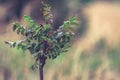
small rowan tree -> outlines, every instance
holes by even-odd
[[[28,23],[28,27],[25,27],[18,22],[15,22],[13,25],[13,31],[17,32],[17,34],[20,34],[26,37],[22,40],[17,41],[15,42],[11,42],[5,41],[5,43],[10,45],[10,47],[15,48],[22,49],[24,51],[29,50],[31,55],[33,55],[35,59],[35,61],[34,65],[32,65],[31,69],[39,68],[40,80],[43,80],[43,68],[45,64],[47,58],[48,59],[55,59],[60,53],[67,52],[67,48],[69,48],[69,43],[74,34],[73,32],[73,28],[69,26],[74,25],[76,25],[76,18],[74,17],[70,17],[69,20],[63,22],[63,23],[57,30],[53,30],[52,27],[53,20],[53,16],[51,12],[51,7],[43,2],[42,3],[43,7],[42,9],[43,15],[45,19],[45,23],[43,25],[42,22],[39,26],[30,16],[24,16],[24,20]]]

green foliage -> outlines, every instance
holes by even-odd
[[[94,70],[98,69],[98,68],[101,64],[101,59],[100,61],[99,57],[95,56],[95,59],[94,57],[90,64],[90,69]]]
[[[24,17],[24,21],[28,22],[30,27],[34,27],[35,25],[35,21],[33,20],[32,19],[30,16],[25,15]]]
[[[32,68],[36,68],[36,65],[40,64],[39,63],[38,61],[40,57],[44,57],[50,59],[54,59],[59,55],[64,52],[67,52],[67,48],[71,47],[69,45],[69,43],[70,41],[74,35],[73,28],[69,26],[73,25],[77,25],[76,20],[76,18],[75,17],[71,17],[66,21],[64,21],[63,25],[60,26],[57,30],[53,30],[52,27],[53,19],[53,15],[51,13],[51,7],[48,5],[44,3],[42,3],[43,5],[43,15],[45,18],[45,20],[46,24],[43,24],[37,25],[33,19],[29,16],[24,16],[24,20],[28,23],[28,27],[24,27],[18,22],[13,24],[13,31],[26,37],[25,38],[25,39],[17,41],[18,42],[5,42],[10,45],[10,47],[16,48],[15,47],[18,49],[22,49],[24,53],[26,50],[30,50],[29,51],[35,58],[35,63],[32,67]]]
[[[119,63],[120,59],[120,50],[116,48],[112,48],[114,49],[110,49],[108,55],[108,59],[110,60],[110,64],[111,68],[118,69],[120,68],[120,61]]]

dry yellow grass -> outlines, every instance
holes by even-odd
[[[84,48],[84,46],[87,47],[91,47],[94,43],[98,41],[99,39],[104,38],[109,46],[111,46],[119,44],[120,40],[119,42],[120,36],[120,6],[119,4],[111,3],[103,2],[99,2],[97,3],[93,3],[89,5],[85,8],[84,12],[87,17],[88,21],[88,30],[87,34],[84,39],[81,39],[83,40],[79,43],[81,44],[82,43]]]

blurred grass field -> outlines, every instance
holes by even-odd
[[[91,3],[84,7],[82,11],[85,16],[86,20],[84,23],[87,27],[83,37],[79,36],[73,42],[73,46],[71,47],[69,52],[61,55],[54,60],[48,60],[45,66],[44,70],[45,74],[44,76],[45,80],[120,80],[120,40],[119,42],[120,36],[120,4],[116,3],[98,2],[94,2],[96,3]],[[34,72],[30,70],[30,66],[34,61],[33,62],[33,57],[27,51],[24,55],[21,50],[14,49],[11,49],[8,45],[4,44],[4,41],[8,40],[17,40],[23,37],[18,37],[16,33],[12,32],[12,28],[9,24],[8,26],[4,31],[4,33],[1,32],[0,39],[0,80],[39,80],[38,71],[34,71]]]

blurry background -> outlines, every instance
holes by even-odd
[[[76,32],[76,36],[74,40],[73,41],[73,45],[68,53],[62,54],[54,60],[48,60],[46,65],[45,66],[44,70],[45,74],[44,76],[45,80],[120,80],[120,0],[42,0],[45,1],[52,6],[52,10],[54,15],[54,28],[58,28],[62,23],[64,19],[65,20],[70,16],[77,16],[79,19],[80,24],[77,28]],[[23,20],[23,15],[29,15],[35,20],[39,23],[43,21],[40,10],[41,6],[40,4],[41,0],[0,0],[0,80],[39,80],[38,71],[32,71],[28,68],[34,63],[33,58],[28,52],[24,54],[23,54],[21,50],[11,49],[8,45],[4,44],[4,41],[15,41],[22,38],[12,31],[12,27],[11,23],[15,21],[19,21],[23,24],[25,24]]]

